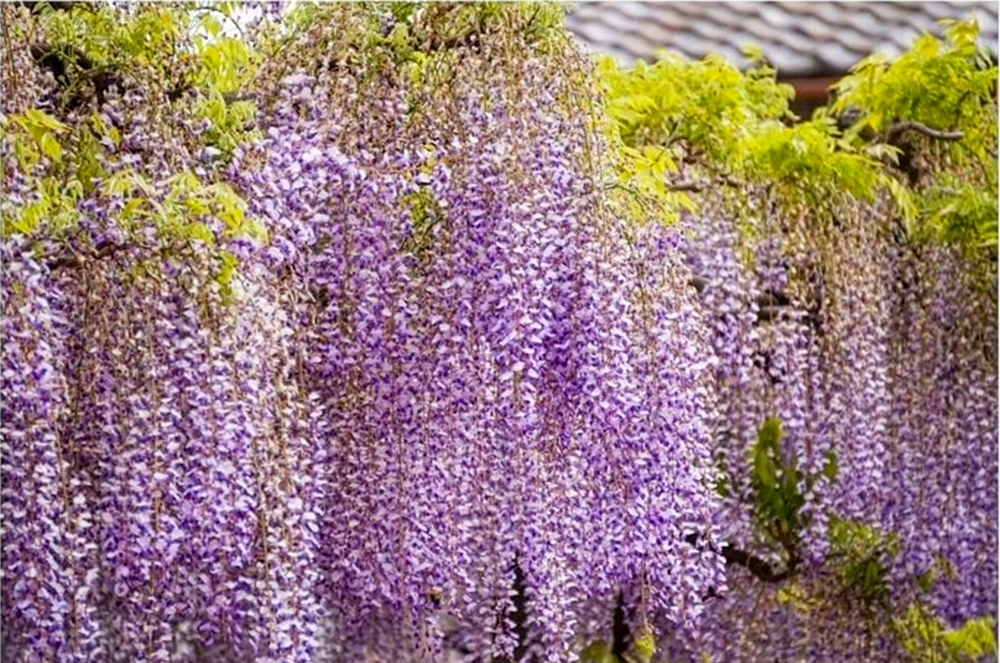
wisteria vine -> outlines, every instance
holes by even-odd
[[[671,227],[636,216],[630,197],[607,183],[617,163],[591,66],[562,29],[554,6],[334,5],[255,8],[254,54],[221,37],[209,51],[177,22],[198,9],[102,8],[85,21],[119,15],[125,34],[67,57],[61,78],[49,65],[62,14],[5,5],[4,72],[3,108],[2,452],[3,662],[100,661],[524,661],[668,657],[672,660],[897,660],[899,639],[857,616],[919,600],[949,625],[996,612],[996,296],[975,259],[951,248],[900,243],[888,201],[839,200],[836,218],[774,206],[766,186],[741,189],[737,204],[771,211],[736,218],[733,196],[720,193]],[[836,589],[829,561],[870,535],[886,593]],[[760,505],[768,486],[749,470],[777,421],[769,463],[797,478],[788,523],[774,523]],[[185,47],[152,64],[127,29],[150,30]],[[237,93],[219,83],[227,59],[257,67]]]

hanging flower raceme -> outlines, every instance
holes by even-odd
[[[989,561],[995,554],[997,542],[996,438],[997,434],[996,383],[996,291],[977,277],[982,268],[957,251],[933,247],[916,256],[900,250],[896,262],[899,275],[892,300],[895,308],[894,345],[891,367],[894,401],[888,424],[895,436],[886,478],[889,498],[883,502],[880,517],[887,528],[899,532],[902,544],[896,582],[914,590],[913,578],[924,577],[931,585],[931,604],[944,619],[957,623],[993,611],[998,571]]]
[[[936,249],[918,258],[889,231],[883,206],[857,206],[826,233],[805,232],[787,215],[779,225],[759,218],[749,233],[728,219],[725,209],[712,216],[690,218],[686,252],[712,324],[720,407],[714,422],[716,452],[726,465],[725,504],[718,523],[732,549],[748,552],[770,565],[770,572],[732,567],[729,594],[713,606],[698,647],[730,661],[808,656],[810,660],[842,660],[846,656],[888,661],[900,656],[899,638],[874,619],[874,607],[926,601],[951,625],[989,612],[996,585],[995,569],[980,569],[978,560],[991,559],[995,536],[996,490],[986,477],[995,477],[995,404],[989,396],[997,378],[990,348],[996,293],[975,279],[981,269],[959,253]],[[762,449],[761,425],[770,416],[782,424],[779,468],[797,473],[792,494],[801,504],[779,514],[762,497],[756,454]],[[868,581],[849,580],[859,564],[878,560]],[[796,529],[771,529],[769,519],[791,517]],[[775,582],[773,571],[790,570],[792,589]],[[837,595],[826,594],[838,581],[847,584]]]
[[[66,300],[60,285],[20,239],[13,239],[3,245],[2,336],[3,341],[2,376],[3,399],[0,411],[3,465],[3,605],[5,636],[4,651],[23,661],[63,660],[70,661],[98,660],[102,650],[94,601],[99,562],[93,535],[96,524],[86,499],[87,479],[73,470],[77,453],[72,438],[75,405],[66,374],[70,367],[67,348],[72,327],[67,319]]]
[[[719,557],[690,543],[692,535],[711,538],[714,492],[706,420],[713,405],[703,328],[674,245],[651,236],[631,246],[628,225],[604,209],[596,171],[586,163],[587,132],[560,94],[576,94],[555,79],[552,65],[486,41],[476,50],[459,50],[451,62],[462,87],[439,99],[444,83],[368,92],[372,72],[285,75],[278,84],[267,139],[234,167],[256,215],[273,220],[273,263],[300,275],[312,302],[301,309],[311,383],[322,395],[329,418],[328,499],[321,546],[327,599],[341,648],[399,657],[435,654],[445,643],[481,655],[538,655],[561,660],[607,630],[619,601],[637,633],[654,626],[694,624],[710,588],[721,585]],[[399,120],[408,99],[429,104]],[[389,126],[398,130],[392,143],[374,151]],[[647,251],[656,253],[656,269],[642,277]],[[358,97],[368,100],[360,108],[337,105]]]
[[[188,660],[190,656],[314,661],[320,620],[316,589],[317,484],[312,464],[325,453],[317,443],[322,413],[298,387],[293,334],[272,281],[242,277],[243,299],[223,303],[220,285],[204,264],[208,256],[188,256],[188,262],[122,255],[54,272],[11,241],[5,246],[4,340],[4,516],[5,610],[14,660]]]
[[[326,452],[317,442],[323,412],[299,386],[294,324],[285,313],[294,294],[252,259],[260,233],[243,233],[239,201],[220,183],[190,144],[200,132],[191,104],[169,98],[165,80],[142,86],[127,68],[101,96],[97,110],[57,105],[58,90],[42,89],[33,103],[60,118],[4,104],[14,130],[4,134],[5,180],[13,195],[5,198],[5,228],[35,235],[4,237],[3,395],[4,493],[3,577],[5,661],[275,660],[312,661],[317,653],[320,620],[314,559],[320,515],[314,508],[320,487],[310,466]],[[47,175],[66,155],[52,150],[25,160],[25,127],[70,140],[87,157],[92,180],[64,191],[49,188]],[[30,78],[37,63],[3,60],[26,68]],[[44,211],[25,226],[31,204]]]
[[[243,305],[223,304],[218,283],[196,254],[185,262],[105,260],[81,274],[76,299],[83,318],[80,383],[90,386],[77,407],[82,419],[75,427],[87,451],[77,470],[92,475],[94,508],[102,515],[97,540],[108,566],[105,581],[112,605],[106,637],[118,644],[113,655],[125,660],[174,660],[185,652],[283,660],[309,660],[316,628],[309,541],[319,516],[311,512],[310,423],[303,396],[291,384],[287,323],[264,286],[247,281]],[[100,301],[117,303],[100,310]]]

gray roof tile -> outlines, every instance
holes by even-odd
[[[747,42],[757,44],[782,76],[791,78],[842,74],[860,59],[875,51],[894,56],[905,50],[917,35],[925,31],[941,33],[937,21],[943,18],[963,19],[973,15],[979,20],[982,42],[997,54],[997,2],[967,2],[587,2],[579,5],[567,20],[569,28],[592,50],[610,53],[626,64],[640,58],[647,59],[658,49],[676,50],[697,59],[712,51],[735,60],[741,67],[747,63],[738,54],[741,46]]]

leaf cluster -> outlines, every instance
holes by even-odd
[[[906,171],[914,185],[911,220],[915,233],[969,247],[985,247],[996,251],[997,185],[997,69],[988,51],[980,44],[976,21],[944,21],[944,40],[925,34],[916,39],[909,51],[893,61],[877,53],[861,61],[835,87],[836,99],[830,109],[837,114],[849,112],[857,118],[844,136],[855,144],[870,135],[876,143],[891,144],[899,150],[887,160],[898,171]],[[906,123],[917,123],[935,131],[948,131],[961,138],[944,141],[911,130],[904,135],[893,131]]]
[[[684,141],[695,153],[713,162],[725,163],[731,155],[734,146],[761,127],[787,119],[790,114],[788,103],[793,94],[791,87],[777,82],[773,70],[766,67],[753,68],[745,74],[719,56],[710,55],[702,61],[690,61],[677,54],[660,52],[656,61],[650,64],[641,61],[628,69],[619,68],[610,57],[599,58],[597,68],[608,98],[606,111],[614,120],[624,143],[633,148],[648,145],[671,147]]]
[[[890,559],[899,553],[899,541],[895,533],[883,534],[874,527],[864,523],[835,517],[831,519],[829,534],[830,548],[827,558],[828,565],[837,578],[842,591],[870,606],[887,607],[890,597],[890,587],[888,581],[887,570]]]
[[[149,122],[165,123],[164,109],[172,104],[193,124],[207,127],[197,135],[190,134],[192,153],[215,154],[221,164],[237,146],[257,137],[254,103],[237,96],[252,80],[261,61],[252,40],[231,35],[237,9],[231,2],[199,6],[193,4],[91,5],[82,3],[62,12],[42,4],[36,8],[30,19],[34,36],[44,44],[43,53],[33,52],[36,60],[56,54],[59,59],[58,102],[49,114],[37,108],[2,118],[4,138],[12,147],[19,175],[28,179],[33,196],[25,201],[4,200],[2,235],[19,234],[58,240],[73,234],[81,217],[80,204],[89,197],[101,202],[118,228],[140,240],[151,230],[165,245],[182,245],[191,241],[213,248],[218,240],[238,236],[266,240],[262,227],[246,215],[247,205],[229,185],[211,173],[195,174],[184,164],[175,173],[147,172],[143,165],[124,167],[119,163],[124,127],[111,124],[101,110],[104,99],[99,90],[91,113],[79,108],[80,95],[101,76],[119,89],[142,84]],[[211,249],[220,268],[216,275],[225,291],[236,267],[236,258],[221,248]]]
[[[996,658],[997,652],[996,623],[993,617],[978,617],[969,619],[956,628],[950,629],[925,606],[919,603],[911,603],[901,615],[893,619],[894,632],[903,648],[914,663],[972,663]]]
[[[657,651],[657,645],[655,637],[651,629],[647,627],[634,637],[627,651],[617,653],[603,640],[597,640],[589,644],[580,654],[580,663],[651,663]]]
[[[758,440],[751,450],[750,474],[753,504],[760,529],[774,542],[780,544],[788,555],[790,565],[798,563],[798,550],[801,543],[802,531],[811,521],[811,515],[802,512],[806,502],[803,491],[811,491],[821,475],[832,481],[837,473],[836,455],[831,451],[822,470],[814,475],[800,470],[795,456],[782,449],[781,441],[784,436],[780,420],[771,416],[762,425],[758,434]]]
[[[781,208],[810,208],[815,218],[833,218],[854,201],[873,201],[883,196],[892,202],[914,238],[931,237],[972,247],[996,247],[996,67],[978,42],[978,28],[974,22],[946,21],[944,40],[926,34],[917,39],[910,50],[894,61],[878,53],[860,62],[835,88],[836,100],[804,122],[791,113],[792,88],[777,81],[777,73],[765,63],[759,50],[746,49],[754,65],[744,73],[716,55],[695,62],[673,53],[659,53],[655,61],[622,69],[608,56],[597,61],[597,72],[607,99],[605,109],[612,126],[610,142],[618,145],[618,184],[628,183],[649,209],[659,202],[669,220],[694,204],[689,196],[673,197],[675,188],[712,191],[722,181],[746,190],[763,186],[774,192],[774,200]],[[913,122],[937,132],[961,132],[961,141],[931,138],[899,122]],[[685,186],[695,179],[701,186]]]

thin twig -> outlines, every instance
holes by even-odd
[[[77,267],[81,265],[85,259],[100,259],[109,256],[126,249],[129,245],[123,244],[108,243],[103,245],[94,251],[89,253],[81,253],[72,247],[68,247],[70,254],[64,253],[46,256],[43,258],[51,270],[54,270],[66,267]]]
[[[668,184],[668,188],[672,191],[679,192],[691,191],[689,192],[700,192],[708,188],[709,183],[701,181],[680,181],[680,182]]]

